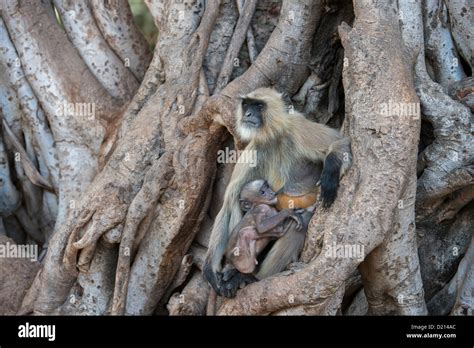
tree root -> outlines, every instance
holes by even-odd
[[[30,218],[47,194],[30,183],[46,177],[59,196],[58,224],[48,249],[45,265],[25,298],[21,313],[58,314],[151,314],[168,301],[169,314],[201,315],[205,313],[217,314],[333,315],[341,313],[353,296],[342,303],[349,281],[359,267],[365,290],[361,292],[359,280],[350,291],[359,291],[349,311],[362,312],[365,303],[370,314],[426,314],[422,285],[415,235],[416,152],[420,123],[419,115],[384,115],[380,107],[387,102],[418,104],[413,85],[411,66],[416,60],[416,84],[425,120],[433,126],[435,140],[423,149],[419,161],[425,163],[418,185],[419,213],[443,224],[432,233],[460,224],[459,234],[449,236],[446,251],[467,249],[465,216],[472,210],[473,184],[471,133],[472,86],[469,78],[451,84],[463,74],[462,64],[455,67],[456,50],[445,52],[438,39],[450,33],[436,13],[427,13],[436,26],[427,32],[425,48],[421,4],[414,2],[353,1],[356,18],[353,28],[343,23],[339,30],[345,57],[334,32],[342,17],[352,18],[353,7],[341,0],[323,2],[283,0],[278,24],[258,58],[250,26],[257,1],[228,0],[221,8],[219,1],[147,2],[160,31],[153,61],[133,102],[118,109],[109,93],[126,101],[138,86],[124,82],[142,78],[145,66],[120,67],[120,71],[104,78],[88,58],[82,28],[91,20],[91,5],[97,22],[92,30],[93,47],[102,40],[109,47],[99,59],[100,66],[112,54],[112,65],[123,63],[127,48],[114,39],[117,26],[106,27],[114,11],[100,16],[107,6],[84,3],[65,5],[56,1],[73,44],[65,40],[49,2],[35,8],[32,1],[5,0],[4,17],[10,35],[23,65],[43,66],[26,83],[17,84],[11,79],[0,88],[8,91],[31,84],[42,107],[23,99],[22,107],[29,104],[27,122],[42,121],[47,127],[21,126],[16,115],[5,119],[30,167],[26,171],[16,164],[18,181],[22,186],[26,208],[7,207],[16,214],[0,221],[21,241],[42,240],[31,227],[40,223]],[[324,109],[318,120],[339,123],[343,115],[329,119],[339,108],[340,71],[342,68],[347,116],[343,128],[351,138],[355,164],[341,183],[338,200],[328,212],[318,212],[311,223],[302,260],[308,264],[247,286],[233,299],[215,298],[201,272],[205,249],[192,243],[205,216],[211,223],[216,206],[209,210],[215,172],[215,154],[228,136],[222,125],[234,134],[236,96],[262,86],[273,86],[290,93],[304,108]],[[450,292],[456,283],[457,303],[450,297],[453,314],[473,310],[465,294],[471,283],[470,256],[466,255],[449,287]],[[98,105],[97,117],[88,120],[55,114],[58,103],[66,100],[76,104],[86,100]],[[248,70],[226,86],[246,37],[252,64]],[[52,49],[64,45],[64,55],[76,68],[69,76]],[[55,153],[42,154],[52,138],[48,126],[53,130],[59,167],[48,173]],[[427,299],[445,285],[452,275],[443,270]],[[207,50],[211,35],[225,32],[230,39]],[[87,16],[76,23],[67,9],[84,9]],[[203,66],[203,60],[217,50],[219,65]],[[333,256],[339,246],[361,251],[353,255]],[[426,48],[432,74],[442,85],[432,82],[423,62]],[[464,58],[469,49],[462,36],[454,40]],[[462,257],[439,253],[451,268]],[[312,50],[328,45],[315,62],[311,61]],[[225,11],[226,30],[214,22]],[[209,97],[209,84],[212,89],[220,67],[215,96]],[[448,6],[459,6],[458,0],[446,0]],[[196,242],[207,245],[204,232]],[[54,45],[41,38],[46,31]],[[82,78],[87,88],[75,89]],[[337,58],[335,70],[324,74]],[[232,36],[233,25],[240,11],[240,18]],[[105,127],[107,131],[106,140],[100,145]],[[329,94],[327,109],[321,104]],[[427,1],[427,9],[439,4]],[[460,220],[449,221],[459,212]],[[235,148],[243,146],[236,137]],[[35,19],[41,28],[29,24]],[[404,41],[400,39],[400,22]]]
[[[453,100],[443,92],[440,86],[433,83],[418,62],[417,67],[417,90],[422,106],[422,114],[433,126],[436,141],[427,147],[422,154],[423,159],[427,166],[418,181],[417,198],[417,206],[420,210],[420,214],[425,215],[433,211],[436,207],[435,202],[462,187],[452,184],[457,181],[452,177],[457,170],[459,178],[466,174],[467,167],[474,155],[474,147],[470,146],[472,114],[468,108],[460,103]],[[461,185],[472,184],[474,178],[469,174]],[[421,210],[425,210],[424,214]]]
[[[217,79],[216,86],[213,92],[215,94],[219,93],[228,83],[233,70],[234,60],[237,56],[245,39],[249,25],[256,8],[257,0],[247,0],[244,5],[243,9],[236,26],[230,45],[228,49],[219,75]]]
[[[155,206],[157,201],[160,199],[162,191],[167,187],[172,172],[171,161],[171,157],[166,154],[155,163],[147,173],[144,180],[143,186],[130,205],[125,222],[120,245],[119,256],[116,274],[115,287],[111,313],[118,315],[123,314],[125,306],[132,254],[132,250],[138,228],[143,219],[150,213]]]
[[[108,44],[98,26],[88,2],[82,0],[74,2],[64,2],[55,0],[54,5],[60,15],[64,28],[69,38],[90,70],[101,84],[108,92],[112,96],[123,103],[129,100],[134,94],[138,88],[138,84],[137,80]],[[95,52],[102,52],[96,55]],[[87,31],[83,30],[87,27]]]
[[[142,81],[151,60],[151,55],[148,48],[148,44],[134,21],[130,6],[127,2],[120,1],[116,2],[98,1],[92,1],[90,4],[96,23],[105,39],[108,44],[120,58],[124,65],[130,69],[138,81]]]
[[[437,221],[439,223],[443,221],[453,219],[457,213],[471,201],[474,199],[474,185],[470,185],[465,187],[458,191],[450,195],[447,199],[439,208],[437,212],[438,217]]]
[[[425,45],[426,58],[430,62],[434,72],[436,81],[445,88],[455,81],[458,81],[465,77],[460,60],[454,45],[449,26],[448,12],[445,2],[434,0],[423,1],[422,6],[424,23]],[[401,13],[402,20],[405,15],[410,15],[410,14]]]
[[[207,300],[210,289],[209,285],[200,272],[195,272],[191,278],[191,279],[180,294],[176,293],[171,297],[167,306],[170,315],[205,315]]]
[[[252,64],[254,63],[258,55],[258,51],[256,46],[255,39],[253,32],[252,26],[249,24],[246,35],[246,41],[249,54],[249,57]],[[237,5],[240,16],[241,14],[242,16],[244,4],[244,0],[236,0]]]
[[[473,315],[474,309],[474,300],[472,294],[474,282],[474,238],[472,238],[470,245],[464,257],[459,265],[458,270],[454,278],[456,279],[457,297],[450,315]]]

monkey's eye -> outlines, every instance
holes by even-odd
[[[264,106],[263,103],[259,103],[256,105],[259,110],[262,110]]]
[[[260,190],[260,194],[263,195],[265,194],[265,190]]]

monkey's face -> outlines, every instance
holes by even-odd
[[[279,132],[279,130],[284,130],[286,127],[283,121],[280,120],[285,113],[285,107],[280,93],[270,88],[260,88],[242,97],[238,103],[237,114],[238,125],[237,130],[240,136],[243,141],[250,141],[254,140],[260,142],[264,142],[270,138],[274,138]]]
[[[269,184],[265,181],[258,193],[258,199],[261,204],[275,205],[278,201],[276,193],[270,188]]]
[[[242,105],[243,114],[242,119],[242,123],[249,128],[261,128],[263,125],[263,112],[266,106],[266,105],[263,101],[250,98],[243,98],[241,103]]]
[[[277,195],[270,187],[267,181],[262,179],[258,179],[247,183],[242,187],[240,195],[240,199],[241,209],[244,211],[248,211],[258,204],[276,205],[277,201]]]

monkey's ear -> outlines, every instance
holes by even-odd
[[[250,210],[252,206],[251,206],[250,202],[246,201],[248,200],[243,199],[239,199],[240,205],[242,210],[247,211],[249,211]]]
[[[282,88],[282,86],[273,85],[275,86],[271,87],[276,91],[283,102],[288,105],[289,104],[291,104],[291,99],[287,91]]]
[[[284,91],[282,92],[280,92],[281,99],[283,100],[286,105],[291,105],[292,103],[291,96],[287,93],[289,92]]]

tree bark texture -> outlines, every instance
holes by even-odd
[[[0,304],[15,296],[2,314],[133,315],[204,315],[211,312],[220,315],[373,315],[473,314],[473,252],[474,144],[472,136],[474,88],[472,78],[472,11],[464,0],[385,1],[237,0],[144,0],[158,29],[158,37],[152,53],[125,1],[4,1],[0,6],[0,104],[2,121],[0,136],[0,243],[38,245],[41,258],[31,265],[20,260],[0,259],[0,273],[8,274],[0,287]],[[354,164],[342,179],[336,203],[328,210],[317,210],[311,221],[300,261],[281,273],[246,286],[232,299],[218,298],[210,305],[213,296],[202,270],[214,218],[218,214],[234,163],[215,163],[219,150],[244,148],[235,130],[235,113],[238,97],[264,85],[283,91],[290,106],[304,113],[308,119],[339,128],[350,138]],[[341,256],[337,250],[354,250],[353,256]]]

